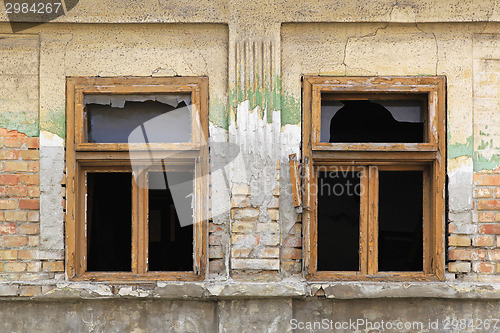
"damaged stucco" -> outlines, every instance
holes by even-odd
[[[238,325],[242,312],[249,318],[249,327],[258,327],[255,318],[271,332],[289,331],[288,320],[293,317],[312,320],[336,307],[346,319],[350,301],[373,298],[377,308],[392,306],[402,318],[411,317],[406,298],[413,298],[421,307],[420,317],[434,315],[427,310],[437,306],[442,316],[454,308],[456,316],[484,309],[483,316],[488,316],[498,299],[498,285],[460,282],[404,283],[375,282],[307,283],[299,269],[292,276],[282,275],[261,283],[237,280],[231,271],[242,263],[231,258],[231,250],[248,245],[243,237],[232,244],[231,204],[237,201],[235,189],[249,190],[247,205],[259,209],[256,218],[264,231],[262,239],[274,241],[278,230],[278,248],[300,220],[292,202],[288,155],[294,153],[300,157],[302,108],[301,76],[306,75],[355,76],[413,76],[442,75],[447,77],[447,131],[448,221],[459,225],[460,233],[473,233],[473,176],[475,172],[490,172],[499,166],[499,97],[498,93],[500,10],[499,1],[412,0],[403,2],[382,0],[368,2],[350,1],[289,1],[276,3],[271,1],[203,0],[188,4],[184,1],[82,1],[69,13],[50,23],[26,29],[14,36],[7,22],[0,25],[0,126],[40,138],[40,246],[51,259],[62,259],[64,246],[63,198],[60,183],[64,181],[64,168],[66,76],[207,76],[209,80],[209,140],[210,148],[212,228],[222,232],[220,249],[208,251],[224,263],[222,272],[206,274],[207,283],[183,283],[164,282],[133,285],[67,282],[60,273],[53,280],[13,281],[0,283],[0,296],[15,300],[35,289],[39,306],[5,302],[1,306],[17,313],[37,308],[39,317],[67,312],[64,322],[84,328],[106,329],[105,322],[92,322],[92,310],[98,318],[109,317],[104,307],[113,302],[132,319],[142,318],[147,308],[150,317],[122,327],[139,330],[168,322],[172,330],[213,331],[230,331]],[[282,268],[279,250],[274,258],[256,259],[254,268],[270,267],[276,272]],[[357,303],[352,315],[369,313],[372,318],[383,318],[387,314],[368,310]],[[177,320],[168,316],[185,311]],[[447,279],[454,280],[455,274],[447,274]],[[14,331],[16,326],[4,326]]]

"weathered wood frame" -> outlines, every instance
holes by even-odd
[[[128,282],[163,280],[203,280],[206,272],[207,242],[208,191],[208,148],[206,144],[208,139],[208,79],[203,77],[169,78],[86,78],[74,77],[67,79],[66,146],[67,199],[66,220],[66,273],[68,278],[74,280],[84,280]],[[84,111],[83,98],[85,93],[126,94],[153,94],[162,92],[191,93],[193,140],[188,143],[166,143],[136,144],[129,146],[125,144],[103,144],[87,143],[83,119]],[[166,171],[185,171],[187,166],[196,172],[193,191],[195,199],[193,238],[193,258],[194,266],[192,272],[149,272],[147,268],[148,234],[148,204],[147,172],[142,172],[147,164],[153,169],[163,170],[162,160],[167,162]],[[140,185],[133,179],[132,190],[132,272],[86,272],[86,250],[87,242],[85,233],[86,213],[85,201],[86,191],[86,173],[91,171],[106,172],[133,172]],[[135,166],[133,171],[131,161]]]
[[[304,194],[303,229],[303,269],[307,279],[323,281],[334,280],[362,280],[423,281],[440,280],[444,279],[445,163],[445,119],[445,91],[446,81],[444,77],[314,77],[303,77],[303,118],[302,127],[303,139],[302,144],[303,162],[305,169],[303,183]],[[346,167],[367,167],[367,172],[363,174],[361,181],[368,187],[368,195],[366,199],[361,198],[360,223],[360,270],[356,272],[317,271],[317,239],[316,194],[311,188],[311,184],[316,184],[316,170],[317,166]],[[424,239],[423,272],[378,272],[377,244],[378,224],[378,169],[383,170],[422,170],[424,175],[423,184],[424,220],[423,231]],[[323,92],[328,99],[421,99],[426,101],[425,129],[425,139],[423,143],[320,143],[321,100]]]

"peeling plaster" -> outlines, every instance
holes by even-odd
[[[55,250],[60,250],[64,249],[64,220],[62,207],[61,184],[62,178],[64,174],[64,140],[57,135],[41,129],[40,134],[40,167],[43,171],[43,177],[40,177],[40,246],[42,249]]]

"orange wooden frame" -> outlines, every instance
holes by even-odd
[[[419,281],[442,280],[444,276],[444,225],[445,199],[444,195],[445,173],[445,77],[303,77],[303,120],[302,124],[303,138],[302,148],[304,165],[306,169],[304,180],[303,243],[303,262],[306,279],[321,281],[336,280],[368,280]],[[360,269],[356,272],[341,272],[317,271],[317,237],[316,194],[311,184],[317,184],[316,171],[319,166],[340,168],[367,167],[360,181],[368,187],[368,196],[361,198],[360,231]],[[422,170],[424,175],[423,184],[424,215],[423,233],[424,237],[423,252],[424,267],[422,272],[378,272],[378,169],[383,170]],[[421,99],[427,102],[425,120],[426,128],[425,143],[319,143],[322,95],[330,100],[351,99]]]
[[[66,239],[66,270],[68,278],[75,280],[85,280],[129,282],[160,280],[203,280],[206,272],[207,249],[208,149],[206,144],[208,137],[208,78],[134,78],[67,78],[67,117],[66,150],[67,182]],[[193,140],[189,143],[154,143],[145,145],[109,144],[86,143],[85,129],[83,123],[83,97],[85,93],[128,94],[150,94],[159,92],[186,92],[191,94],[193,118]],[[147,172],[141,172],[147,164],[159,169],[162,161],[166,161],[168,170],[186,170],[186,165],[196,171],[193,192],[195,196],[193,239],[193,252],[194,266],[192,272],[149,272],[147,267],[148,235],[148,207]],[[86,209],[85,205],[86,185],[86,173],[90,171],[107,172],[132,172],[132,161],[134,165],[134,178],[140,183],[144,182],[145,186],[139,186],[134,179],[132,186],[132,272],[86,272],[86,248],[87,244],[85,232]]]

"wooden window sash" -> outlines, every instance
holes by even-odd
[[[425,79],[419,78],[400,78],[396,77],[379,80],[363,77],[335,78],[335,80],[329,81],[323,77],[306,77],[303,82],[307,82],[308,96],[307,107],[311,113],[312,131],[312,137],[311,141],[313,150],[342,151],[437,151],[438,133],[439,125],[438,121],[439,107],[438,93],[444,82],[441,78],[429,78]],[[326,100],[355,99],[365,99],[369,98],[382,100],[387,99],[418,99],[427,100],[427,105],[424,111],[424,131],[425,142],[421,143],[330,143],[320,142],[321,114],[321,105],[322,95],[328,96]],[[423,82],[421,84],[409,84],[410,80]],[[385,84],[375,84],[381,81]],[[341,81],[346,82],[341,85]]]
[[[362,186],[365,190],[360,197],[360,219],[359,254],[360,258],[359,271],[317,271],[317,232],[318,228],[317,213],[317,195],[315,191],[311,192],[312,207],[310,212],[309,231],[309,243],[313,244],[309,256],[309,271],[306,276],[310,279],[318,281],[331,280],[341,280],[386,279],[390,277],[394,280],[403,279],[412,279],[424,281],[439,279],[432,274],[431,260],[432,262],[433,238],[431,232],[433,224],[430,218],[431,204],[430,199],[429,164],[415,165],[370,165],[354,166],[346,164],[342,165],[316,165],[310,181],[317,184],[317,176],[318,168],[327,171],[349,171],[354,170],[361,171],[360,181]],[[422,171],[423,179],[423,227],[423,271],[398,271],[392,272],[378,271],[378,208],[379,202],[378,198],[379,186],[378,175],[379,171]]]
[[[205,122],[209,118],[205,115],[207,107],[207,92],[208,82],[206,78],[191,78],[186,85],[184,78],[169,78],[171,83],[167,84],[157,80],[148,84],[132,82],[127,78],[118,78],[114,79],[107,84],[103,83],[97,85],[99,81],[91,80],[87,81],[80,78],[74,79],[79,83],[75,85],[75,103],[74,108],[76,125],[75,136],[75,149],[82,151],[117,151],[140,150],[195,150],[199,149],[201,145],[205,145],[207,141],[205,126]],[[84,95],[89,94],[122,95],[152,95],[162,93],[187,93],[191,94],[191,119],[192,141],[180,143],[161,143],[139,144],[117,143],[89,143],[87,137],[88,131],[85,114]]]
[[[443,159],[445,155],[445,77],[439,77],[327,77],[303,77],[303,117],[302,128],[303,134],[302,151],[305,174],[303,185],[304,191],[303,232],[304,236],[303,253],[303,265],[306,278],[319,281],[336,280],[428,281],[436,281],[444,279],[444,187],[445,171]],[[316,218],[314,204],[316,200],[315,194],[310,192],[310,184],[315,181],[313,169],[316,165],[347,166],[360,166],[375,165],[379,168],[388,167],[423,170],[424,237],[423,252],[423,272],[377,272],[378,264],[373,261],[368,269],[368,260],[366,260],[366,270],[376,274],[356,275],[345,272],[316,272],[314,252],[315,248],[314,238]],[[424,113],[428,142],[423,144],[382,144],[372,146],[361,144],[334,144],[328,143],[322,147],[315,144],[315,140],[319,138],[318,111],[321,107],[321,92],[332,92],[344,98],[341,94],[359,94],[364,99],[373,95],[384,96],[393,99],[389,94],[396,94],[404,99],[423,98],[428,99],[428,110]],[[369,189],[378,188],[377,179],[370,178]],[[377,250],[376,244],[372,242],[371,251]],[[375,234],[376,229],[372,228],[367,234]],[[376,212],[373,208],[371,213],[374,217]],[[367,229],[361,225],[362,231]]]
[[[202,78],[67,78],[67,138],[66,143],[67,182],[66,243],[66,270],[68,278],[75,280],[116,281],[128,283],[147,282],[154,280],[201,280],[205,277],[206,267],[208,206],[206,201],[208,192],[208,148],[205,143],[208,137],[208,79]],[[85,172],[96,169],[100,172],[132,172],[131,161],[136,165],[145,164],[159,165],[161,160],[168,160],[169,171],[183,171],[187,165],[196,166],[195,188],[193,189],[196,199],[193,239],[194,268],[192,272],[148,272],[146,267],[148,242],[147,219],[147,203],[148,189],[137,185],[133,176],[132,193],[132,272],[86,272],[86,253],[85,220],[86,216],[85,203]],[[83,112],[83,93],[113,93],[120,94],[128,92],[134,94],[153,94],[161,92],[191,92],[193,129],[193,142],[176,144],[127,145],[127,149],[108,144],[78,147],[78,143],[82,141],[83,117],[79,117],[79,110]],[[145,176],[142,172],[139,181],[143,182]],[[133,90],[121,85],[132,85]]]

